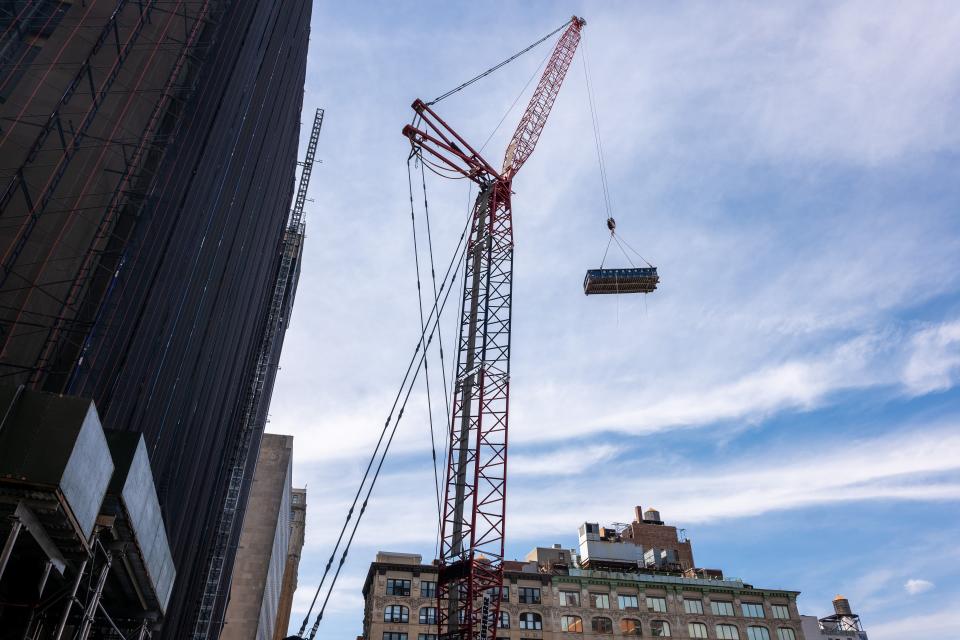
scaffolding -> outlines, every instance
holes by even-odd
[[[259,350],[257,365],[248,393],[238,439],[230,458],[228,487],[207,565],[205,582],[195,626],[191,637],[195,640],[204,640],[209,637],[216,611],[228,584],[223,580],[228,562],[233,555],[229,553],[232,542],[238,537],[243,518],[243,491],[252,460],[256,459],[257,444],[262,433],[270,397],[269,388],[277,368],[280,348],[297,285],[305,228],[303,214],[324,115],[324,109],[317,108],[304,160],[300,164],[302,169],[296,196],[283,239],[282,257],[271,299],[267,323]]]
[[[309,0],[238,2],[231,0],[12,0],[0,4],[0,243],[0,384],[94,398],[106,428],[143,433],[149,447],[179,575],[163,637],[186,637],[192,632],[219,510],[232,473],[229,453],[240,446],[237,426],[248,407],[249,382],[262,365],[259,354],[278,269],[292,257],[298,269],[304,226],[290,227],[311,10]],[[270,377],[259,386],[259,395],[269,397]]]

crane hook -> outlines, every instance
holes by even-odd
[[[608,228],[613,234],[615,231],[616,223],[614,218],[613,217],[609,217],[606,222]]]

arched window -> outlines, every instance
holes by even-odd
[[[437,607],[422,607],[419,611],[419,624],[424,624],[433,625],[437,624]]]
[[[531,612],[524,612],[519,615],[520,623],[520,630],[542,630],[542,619],[539,614]]]
[[[672,635],[669,623],[665,621],[655,620],[650,622],[651,636],[656,637],[669,637]]]
[[[796,640],[796,635],[794,629],[782,627],[777,629],[778,640]]]
[[[707,628],[705,624],[697,622],[692,622],[688,624],[688,635],[694,639],[704,639],[708,638]]]
[[[397,623],[409,623],[409,609],[405,606],[397,604],[386,606],[384,610],[384,622]]]
[[[747,634],[748,640],[772,640],[769,631],[766,627],[758,626],[749,626],[747,629]]]
[[[630,618],[622,618],[619,623],[619,627],[621,635],[631,635],[638,636],[642,635],[641,622],[638,620]]]
[[[565,615],[560,617],[560,629],[562,632],[573,633],[583,633],[583,626],[581,617],[573,615]]]
[[[739,640],[739,634],[736,626],[728,624],[720,624],[716,626],[716,633],[718,640]]]
[[[592,631],[595,633],[611,634],[613,632],[612,619],[605,617],[594,617],[592,620]]]
[[[501,611],[500,614],[499,628],[504,629],[510,629],[510,617],[509,612]]]

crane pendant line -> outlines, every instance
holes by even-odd
[[[508,147],[501,172],[497,170],[422,100],[414,101],[415,121],[402,130],[418,153],[430,155],[434,165],[469,178],[480,187],[472,212],[469,244],[465,258],[457,366],[453,392],[437,586],[438,634],[442,640],[495,640],[503,579],[509,407],[511,314],[513,274],[512,179],[533,152],[576,50],[585,21],[573,16],[557,44]]]

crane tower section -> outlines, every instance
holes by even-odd
[[[497,171],[478,152],[421,100],[414,101],[415,121],[402,130],[423,161],[438,169],[452,171],[473,180],[480,187],[473,209],[465,261],[456,376],[454,388],[442,517],[438,586],[438,631],[443,640],[495,640],[503,573],[510,381],[511,314],[513,274],[512,179],[533,152],[573,57],[585,22],[574,16],[560,38],[506,152],[502,171]]]

